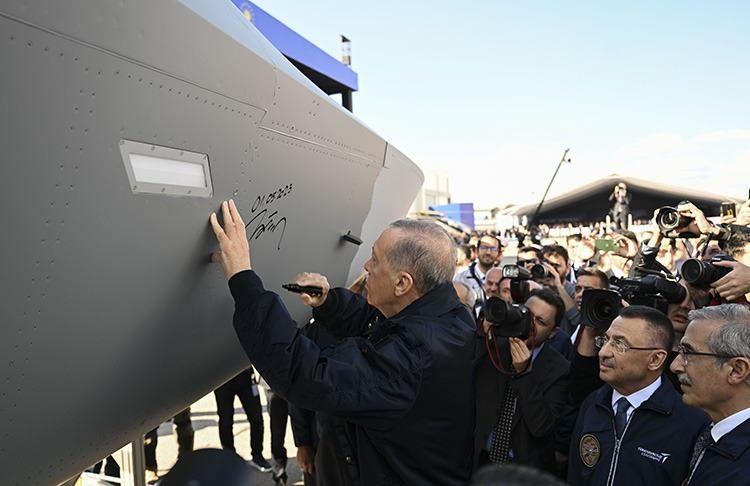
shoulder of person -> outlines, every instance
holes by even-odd
[[[455,274],[452,281],[457,282],[455,281],[462,282],[468,280],[470,277],[470,270],[468,267],[463,270]]]
[[[569,375],[570,369],[570,363],[560,352],[554,349],[547,343],[540,351],[532,366],[531,373],[540,373],[552,381],[556,381]]]
[[[703,410],[684,404],[681,396],[676,390],[675,393],[678,397],[675,403],[674,411],[674,415],[682,420],[687,427],[701,429],[706,425],[710,423],[710,418]]]

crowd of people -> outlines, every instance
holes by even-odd
[[[750,408],[750,351],[750,203],[745,203],[730,224],[714,224],[695,206],[687,202],[677,207],[687,226],[666,231],[655,224],[637,235],[613,224],[607,232],[585,237],[579,234],[518,247],[512,264],[531,270],[522,277],[504,267],[504,240],[494,233],[474,233],[458,245],[454,283],[460,298],[481,324],[477,327],[486,342],[499,341],[500,352],[493,358],[493,347],[478,345],[475,385],[476,419],[473,465],[514,463],[531,466],[574,484],[746,484],[750,466]],[[500,299],[508,306],[523,304],[530,311],[534,340],[525,341],[531,350],[519,364],[510,338],[498,338],[509,319],[488,323],[489,307],[497,306],[492,299]],[[605,302],[606,291],[620,301],[603,323],[596,320]],[[505,339],[510,341],[510,353],[502,354]],[[696,277],[695,267],[704,273]]]
[[[667,485],[746,484],[750,468],[750,202],[744,203],[732,222],[713,222],[689,202],[678,205],[679,224],[668,227],[656,216],[653,227],[637,234],[623,228],[622,214],[609,230],[594,236],[574,234],[555,240],[511,244],[495,233],[474,234],[458,243],[432,222],[399,219],[386,229],[374,244],[363,276],[349,288],[331,288],[325,276],[307,273],[298,276],[302,302],[312,308],[312,321],[299,329],[276,294],[265,289],[260,276],[253,271],[242,219],[231,201],[222,205],[222,224],[215,214],[210,218],[221,250],[214,257],[221,264],[235,302],[234,329],[251,362],[273,389],[288,401],[299,464],[308,485],[477,484]]]

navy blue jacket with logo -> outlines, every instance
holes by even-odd
[[[716,484],[723,486],[742,486],[750,484],[750,418],[720,438],[718,442],[707,447],[692,476],[686,484],[693,486]]]
[[[700,410],[684,405],[680,396],[666,377],[662,376],[661,384],[651,397],[633,411],[620,441],[616,440],[613,411],[611,403],[613,389],[607,384],[589,395],[583,403],[572,436],[569,459],[568,482],[574,486],[585,485],[607,486],[620,485],[626,486],[649,485],[680,485],[686,476],[694,443],[703,428],[708,422],[708,417]]]
[[[451,283],[442,284],[421,297],[391,318],[372,321],[379,313],[360,296],[343,289],[332,289],[324,304],[313,311],[314,318],[340,339],[335,344],[322,348],[300,333],[278,295],[264,289],[260,278],[249,269],[234,275],[228,283],[235,302],[234,326],[241,344],[252,363],[273,389],[297,406],[344,418],[352,428],[362,485],[466,485],[470,480],[474,424],[473,365],[475,326],[472,316],[460,302]]]

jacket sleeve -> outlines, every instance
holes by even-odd
[[[523,411],[523,419],[532,435],[537,438],[546,436],[552,433],[555,424],[566,402],[568,387],[568,372],[552,383],[545,391],[542,386],[541,377],[551,370],[536,368],[532,366],[532,371],[513,379],[512,385],[517,395],[520,406]]]
[[[346,338],[321,350],[314,342],[298,332],[295,324],[277,294],[263,289],[261,279],[250,269],[234,275],[228,283],[235,301],[234,327],[241,344],[252,363],[272,388],[296,406],[342,416],[353,422],[366,424],[372,427],[385,427],[410,409],[416,397],[426,356],[423,347],[413,340],[388,336],[376,343],[363,338]]]
[[[330,290],[324,303],[313,310],[313,317],[331,333],[338,338],[362,335],[367,329],[368,324],[380,313],[368,304],[365,298],[344,288],[335,288]]]
[[[317,441],[315,439],[315,412],[298,407],[290,403],[289,406],[289,413],[294,442],[296,447],[307,446],[315,446]]]
[[[599,377],[599,360],[597,356],[591,357],[586,357],[581,355],[575,350],[570,370],[570,395],[574,404],[578,404],[582,402],[594,391],[601,387],[604,383]]]

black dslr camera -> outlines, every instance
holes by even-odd
[[[511,297],[514,302],[525,302],[528,298],[530,290],[528,281],[532,279],[533,277],[532,273],[525,267],[511,264],[503,266],[502,271],[502,276],[511,280],[510,289],[511,293]]]
[[[622,298],[631,305],[644,305],[658,310],[666,314],[669,303],[680,303],[687,297],[687,290],[675,280],[667,278],[663,276],[649,274],[642,277],[632,278],[610,279],[613,286],[617,288]]]
[[[681,275],[686,282],[700,288],[707,288],[712,284],[732,271],[732,268],[724,267],[720,267],[713,264],[719,261],[734,261],[733,257],[723,254],[715,256],[708,261],[696,259],[689,259],[684,262],[681,268]]]
[[[687,226],[691,222],[692,218],[687,217],[680,214],[676,207],[665,206],[658,209],[655,219],[658,226],[662,233],[667,233],[676,229]],[[679,204],[684,204],[688,201],[684,201]]]
[[[587,289],[582,293],[581,312],[581,316],[582,322],[586,325],[594,327],[597,331],[602,332],[606,331],[609,327],[614,319],[618,316],[621,309],[621,302],[622,298],[618,292],[613,290],[599,289]]]
[[[531,312],[527,307],[521,304],[516,304],[510,305],[501,299],[494,297],[490,297],[486,302],[483,309],[485,319],[493,325],[494,336],[507,338],[514,337],[524,340],[528,339],[531,333]]]

